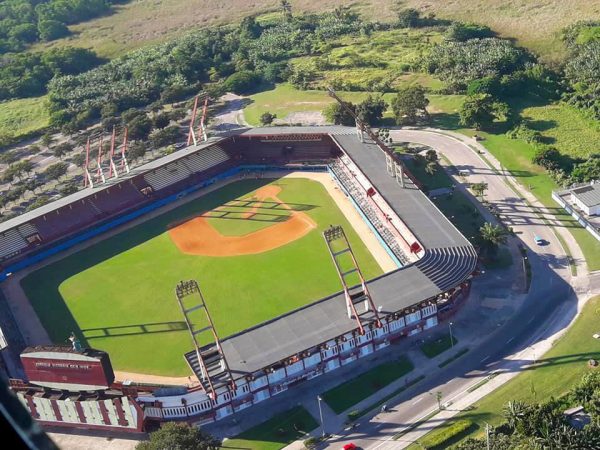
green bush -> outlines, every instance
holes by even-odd
[[[434,450],[446,448],[452,443],[457,441],[462,436],[472,429],[475,426],[473,422],[469,420],[459,420],[448,426],[443,426],[434,431],[419,441],[423,447],[429,450]]]
[[[347,414],[349,420],[352,421],[354,421],[360,417],[360,411],[356,410],[354,410]]]
[[[235,73],[231,75],[225,80],[224,84],[224,88],[228,91],[232,92],[236,94],[246,94],[250,92],[255,89],[260,82],[259,76],[255,73],[251,71],[241,71]]]
[[[321,440],[315,437],[311,437],[303,441],[305,448],[310,450],[316,448],[316,446],[319,442]]]

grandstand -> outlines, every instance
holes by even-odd
[[[409,175],[390,176],[387,170],[389,157],[375,141],[358,141],[354,129],[342,127],[270,127],[242,131],[238,134],[212,139],[202,145],[192,146],[140,167],[107,184],[87,189],[0,224],[0,258],[3,262],[3,276],[142,214],[243,170],[289,170],[323,168],[329,172],[397,262],[398,269],[366,282],[364,288],[377,311],[377,320],[361,321],[348,312],[348,289],[340,292],[221,340],[207,347],[194,349],[185,356],[204,388],[166,396],[150,393],[139,394],[131,387],[127,391],[143,409],[145,421],[159,421],[180,419],[203,423],[218,420],[290,388],[296,384],[340,367],[389,345],[393,341],[435,326],[467,297],[478,256],[469,243],[418,188]],[[73,419],[75,425],[86,425]]]

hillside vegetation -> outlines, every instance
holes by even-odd
[[[124,51],[165,40],[193,27],[226,23],[239,20],[249,14],[262,13],[277,8],[278,0],[221,0],[217,2],[209,0],[160,0],[152,2],[145,0],[137,0],[125,5],[116,5],[114,14],[69,27],[74,35],[58,42],[58,46],[67,44],[96,50],[102,57],[116,57]],[[402,3],[404,7],[413,7],[436,14],[440,17],[486,24],[502,36],[516,38],[519,44],[528,47],[547,60],[557,60],[564,56],[565,49],[560,40],[560,29],[583,18],[600,19],[600,0],[476,0],[407,0]],[[316,2],[312,0],[293,0],[294,10],[318,12],[349,5],[369,19],[390,20],[395,1],[391,0],[330,0],[326,2]]]

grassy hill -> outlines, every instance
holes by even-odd
[[[194,27],[237,21],[246,15],[271,11],[277,8],[279,0],[221,0],[217,2],[206,0],[135,0],[125,5],[117,6],[114,14],[70,27],[75,35],[51,44],[56,45],[68,44],[95,49],[101,56],[114,57],[127,50],[163,40]],[[564,48],[559,38],[561,28],[578,20],[600,18],[600,0],[503,0],[454,0],[450,1],[420,0],[405,0],[402,5],[434,13],[439,17],[484,23],[503,36],[516,38],[519,44],[527,47],[539,54],[546,60],[558,60],[564,55]],[[315,2],[311,0],[291,0],[295,11],[316,11],[329,10],[340,5],[351,5],[366,17],[384,21],[393,19],[394,0],[331,0],[327,2]]]

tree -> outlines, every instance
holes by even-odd
[[[479,198],[481,202],[483,199],[484,194],[488,187],[488,184],[484,182],[478,182],[480,183],[475,183],[471,185],[471,188],[478,198]]]
[[[463,42],[472,39],[479,39],[493,37],[494,33],[488,26],[471,23],[467,23],[453,22],[448,28],[446,32],[446,37],[450,40]]]
[[[48,148],[52,143],[54,141],[54,137],[53,136],[50,132],[47,132],[42,135],[41,140],[42,145],[43,145]]]
[[[162,113],[155,115],[153,119],[153,123],[155,128],[162,129],[168,126],[170,122],[170,117],[165,113]]]
[[[62,22],[55,20],[43,20],[38,23],[38,30],[40,38],[45,41],[49,41],[61,38],[67,36],[70,32],[66,25]]]
[[[436,151],[432,149],[430,149],[426,151],[425,157],[427,161],[432,162],[437,162],[438,160],[438,156]]]
[[[419,86],[410,86],[400,90],[397,95],[392,101],[391,105],[397,125],[412,125],[416,124],[419,118],[424,118],[426,121],[429,117],[426,107],[427,107],[430,101],[426,98],[424,89]]]
[[[67,142],[64,142],[54,147],[53,151],[53,155],[61,159],[64,156],[72,151],[73,151],[73,145]]]
[[[127,123],[128,131],[128,135],[131,139],[136,140],[142,140],[147,138],[149,134],[152,129],[152,123],[150,119],[144,114],[134,117],[130,122]]]
[[[263,126],[272,124],[274,120],[277,116],[276,115],[269,112],[264,112],[260,117],[260,122]]]
[[[399,27],[406,28],[411,28],[418,27],[421,21],[420,12],[413,8],[406,8],[398,11],[397,14],[398,20],[397,22]]]
[[[284,21],[289,22],[292,20],[292,8],[291,4],[289,0],[280,0],[280,6],[284,20]]]
[[[500,120],[506,117],[509,109],[507,104],[502,102],[496,101],[490,94],[479,94],[467,97],[459,113],[460,117],[460,124],[469,127],[473,127],[478,130],[490,127],[495,120]]]
[[[437,172],[438,168],[437,162],[429,161],[424,169],[426,173],[432,176]]]
[[[177,141],[180,136],[180,130],[178,126],[174,125],[165,128],[161,130],[155,130],[150,136],[150,140],[154,148],[159,148],[173,143]]]
[[[0,155],[0,163],[5,164],[11,164],[18,160],[18,156],[16,152],[12,152],[8,151],[1,154]]]
[[[355,125],[355,120],[348,110],[348,109],[355,110],[355,106],[349,102],[344,102],[347,107],[344,107],[337,102],[334,102],[326,107],[323,112],[324,115],[327,121],[336,125],[352,126]]]
[[[192,427],[184,423],[167,422],[157,431],[150,433],[150,440],[139,443],[136,447],[136,450],[164,450],[171,449],[175,450],[179,449],[184,450],[218,450],[220,446],[220,441],[196,427]]]
[[[68,168],[69,164],[64,162],[59,162],[49,166],[44,170],[43,174],[47,179],[52,180],[57,180],[61,177],[67,173]]]
[[[226,91],[241,95],[246,94],[250,92],[255,89],[260,82],[259,76],[254,72],[246,70],[237,72],[231,75],[225,80],[224,85]]]
[[[382,97],[377,97],[370,95],[362,102],[356,106],[356,113],[359,118],[364,122],[370,125],[373,125],[381,121],[384,112],[387,107],[386,103]]]
[[[498,225],[493,225],[487,221],[480,229],[480,235],[482,240],[486,255],[492,259],[496,257],[499,245],[506,244],[508,233],[506,229]]]
[[[86,155],[83,153],[79,153],[75,155],[70,159],[72,164],[76,165],[78,167],[82,167],[85,165]]]
[[[140,142],[135,142],[129,148],[127,152],[127,157],[133,161],[137,161],[138,159],[143,158],[146,153],[146,146],[144,143]]]

